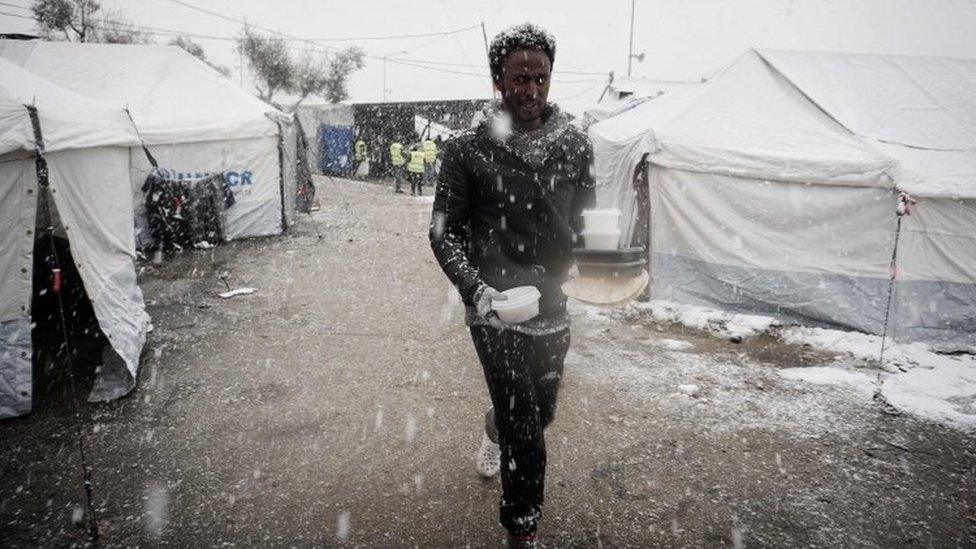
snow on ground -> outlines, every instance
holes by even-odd
[[[850,387],[868,397],[872,397],[876,378],[861,372],[853,371],[836,366],[818,366],[816,367],[786,368],[778,372],[783,378],[802,381],[818,385],[830,385]]]
[[[817,349],[846,354],[857,359],[876,362],[880,355],[881,345],[881,337],[857,332],[805,327],[789,327],[779,331],[777,336],[787,343],[810,346]],[[885,353],[885,369],[891,371],[903,370],[918,365],[932,365],[946,360],[945,356],[933,353],[927,344],[919,342],[904,344],[895,344],[889,339],[886,344]]]
[[[808,347],[842,355],[835,365],[828,366],[779,369],[780,378],[811,384],[847,388],[867,405],[876,390],[878,381],[876,366],[880,354],[882,338],[864,333],[796,326],[783,326],[773,317],[740,314],[664,301],[633,304],[616,313],[626,318],[649,317],[656,322],[670,322],[705,331],[720,337],[734,338],[768,334],[788,344]],[[976,356],[939,354],[925,343],[893,343],[889,340],[886,344],[882,376],[882,394],[890,404],[903,412],[960,429],[976,431]],[[690,343],[674,340],[665,340],[654,343],[668,351],[690,351],[693,347]],[[609,318],[610,312],[586,305],[581,309],[589,321]],[[873,367],[869,370],[864,369],[865,363]]]
[[[752,430],[786,431],[802,438],[816,438],[828,432],[843,436],[858,431],[872,415],[858,411],[871,405],[871,400],[852,398],[850,391],[827,387],[808,388],[804,384],[780,381],[773,369],[742,354],[737,357],[704,357],[700,354],[667,350],[651,353],[641,350],[644,342],[638,342],[632,351],[624,341],[611,339],[607,342],[583,335],[577,341],[590,340],[589,344],[570,351],[565,362],[571,377],[584,377],[597,382],[609,383],[620,397],[635,400],[633,405],[617,404],[624,410],[635,409],[650,410],[649,415],[655,421],[673,428],[689,427],[716,437]]]
[[[690,351],[695,347],[690,342],[672,339],[665,339],[658,342],[657,344],[666,350],[679,352],[682,351]]]
[[[636,303],[632,306],[635,310],[648,313],[657,321],[678,323],[686,326],[724,335],[745,337],[768,331],[772,327],[780,325],[776,319],[766,316],[731,313],[700,306],[685,305],[666,301],[656,300],[644,303]]]

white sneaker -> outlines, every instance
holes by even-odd
[[[500,448],[498,444],[491,441],[487,434],[483,434],[481,446],[476,456],[476,469],[479,474],[486,478],[490,478],[498,474],[500,467]]]

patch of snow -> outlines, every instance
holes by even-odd
[[[889,341],[886,345],[883,368],[882,393],[889,404],[908,414],[963,430],[976,430],[976,355],[951,356],[935,352],[931,346],[923,342],[897,343]],[[661,301],[632,304],[620,312],[624,315],[648,316],[658,322],[676,323],[724,337],[748,336],[766,332],[788,344],[808,346],[815,349],[836,353],[856,360],[876,364],[881,351],[881,337],[857,332],[794,326],[784,327],[771,317],[733,313],[702,307]],[[876,387],[876,374],[858,371],[841,362],[834,366],[822,367],[790,368],[778,371],[779,377],[825,386],[841,386],[853,389],[860,405],[869,406]],[[752,394],[748,399],[763,403],[769,414],[773,407],[781,411],[780,404],[765,397],[754,399]],[[670,350],[679,350],[680,341],[665,340],[657,344]],[[826,417],[829,413],[827,409],[810,402],[803,405],[812,413],[815,409]],[[721,402],[726,391],[716,391],[710,400]],[[645,368],[637,368],[630,371],[649,375]],[[595,313],[585,309],[586,317],[596,319]],[[787,415],[796,420],[798,408]],[[699,368],[683,368],[683,375]],[[716,374],[727,369],[717,368],[708,373]],[[669,355],[672,365],[679,355]],[[839,395],[829,395],[834,400]]]
[[[782,330],[778,335],[786,343],[809,346],[817,349],[846,354],[855,358],[874,362],[879,358],[882,339],[878,336],[855,332],[819,328],[801,327],[791,327]],[[933,352],[928,345],[921,343],[896,344],[889,340],[886,345],[885,356],[885,368],[891,370],[896,370],[898,366],[907,367],[918,365],[930,365],[941,361],[944,357]]]
[[[746,337],[767,332],[773,327],[779,326],[779,322],[772,317],[757,315],[749,315],[722,311],[706,307],[682,304],[660,300],[654,300],[648,302],[632,304],[631,308],[639,313],[648,314],[656,321],[677,323],[690,327],[718,334],[724,336],[739,336]]]
[[[239,288],[220,293],[219,292],[218,296],[225,299],[234,297],[240,295],[249,295],[254,293],[258,290],[255,288],[246,287],[242,288]]]
[[[948,361],[924,368],[920,367],[907,372],[891,375],[884,382],[882,392],[888,403],[905,412],[923,418],[956,427],[963,430],[976,431],[976,359],[970,356],[954,361],[944,356]]]
[[[779,375],[787,379],[802,381],[819,385],[830,385],[850,387],[861,393],[872,395],[874,391],[875,378],[867,374],[835,366],[825,366],[821,367],[801,367],[778,370]]]
[[[694,348],[693,344],[687,341],[671,339],[666,339],[656,342],[659,346],[667,350],[679,352],[688,351]]]

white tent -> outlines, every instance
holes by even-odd
[[[286,178],[292,166],[281,163],[282,158],[294,157],[294,139],[286,139],[292,119],[249,94],[185,51],[175,46],[83,44],[60,42],[0,40],[0,56],[5,58],[50,81],[106,105],[129,109],[140,134],[159,163],[161,173],[176,178],[190,178],[209,173],[223,172],[237,202],[227,212],[227,239],[277,234],[282,231],[282,215],[290,219],[294,202],[294,178]],[[142,185],[151,168],[142,150],[135,146],[131,151],[131,184],[137,216],[137,231],[142,231]],[[279,142],[289,149],[279,152]]]
[[[597,104],[590,106],[584,111],[583,124],[585,128],[594,123],[613,117],[646,101],[655,98],[676,87],[692,84],[688,82],[682,82],[626,77],[618,77],[606,86]]]
[[[0,418],[25,414],[31,410],[32,378],[31,314],[33,250],[38,201],[41,194],[35,155],[42,152],[49,171],[49,189],[78,270],[100,326],[120,360],[110,360],[101,368],[90,399],[101,400],[119,397],[134,388],[141,353],[149,322],[136,281],[132,202],[112,199],[129,193],[129,149],[139,142],[132,126],[121,109],[103,106],[66,90],[0,58]],[[43,148],[37,146],[28,104],[36,109],[36,121],[43,138]]]
[[[591,127],[600,204],[633,212],[632,173],[646,154],[651,219],[652,295],[656,298],[776,314],[787,319],[848,327],[876,334],[883,330],[890,264],[895,242],[897,190],[908,192],[919,202],[911,215],[903,218],[899,234],[898,271],[889,332],[902,339],[942,342],[951,347],[976,347],[976,101],[976,60],[752,50],[706,84],[675,90]],[[633,235],[632,217],[624,217],[622,245]]]

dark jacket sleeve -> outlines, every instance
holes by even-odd
[[[429,236],[433,252],[442,269],[449,279],[457,288],[465,305],[474,306],[474,298],[481,288],[485,286],[480,277],[477,268],[471,263],[468,253],[470,246],[470,208],[473,190],[471,176],[463,160],[463,153],[456,142],[450,142],[444,149],[438,183],[436,188]]]
[[[583,243],[582,235],[584,224],[582,212],[594,208],[596,204],[595,183],[593,172],[593,156],[592,147],[586,139],[581,147],[579,171],[581,175],[574,193],[571,211],[571,226],[576,239],[577,247],[582,247]]]

